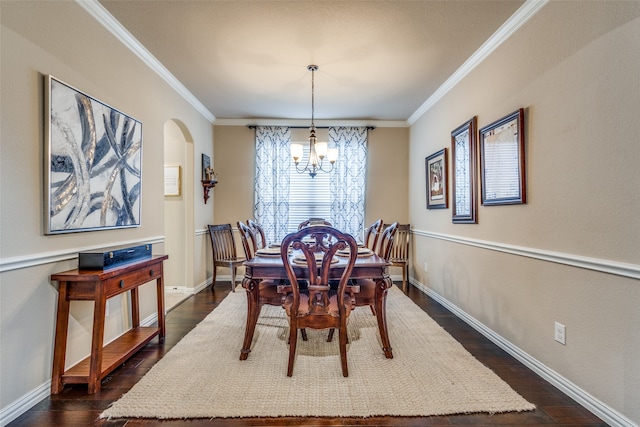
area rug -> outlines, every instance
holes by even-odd
[[[341,373],[337,335],[332,343],[326,343],[327,331],[308,331],[308,342],[299,339],[293,377],[286,377],[288,354],[288,326],[284,309],[265,305],[259,319],[249,357],[244,361],[239,360],[244,335],[247,301],[242,288],[229,296],[170,351],[128,392],[101,414],[101,418],[200,418],[314,416],[322,417],[422,416],[486,412],[491,413],[534,410],[534,406],[521,397],[493,372],[477,360],[422,310],[398,289],[394,287],[389,291],[387,303],[387,320],[394,358],[386,359],[382,351],[376,320],[368,307],[359,307],[352,314],[349,324],[348,364],[349,376],[345,379]]]

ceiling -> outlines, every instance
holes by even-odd
[[[239,119],[309,119],[311,115],[311,72],[306,69],[310,63],[320,67],[315,74],[315,118],[348,121],[405,121],[523,4],[523,0],[334,1],[208,0],[100,0],[100,4],[135,37],[215,117],[215,121]]]

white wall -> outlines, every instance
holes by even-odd
[[[640,2],[551,2],[411,126],[410,142],[410,195],[410,220],[416,230],[412,274],[415,280],[597,400],[605,403],[625,419],[640,423],[640,250],[640,193],[637,188],[640,183],[640,145],[635,140],[640,102]],[[425,210],[424,158],[444,147],[450,148],[450,132],[473,116],[478,116],[478,128],[482,127],[522,107],[526,109],[527,205],[479,207],[478,224],[452,224],[451,210]],[[566,324],[566,346],[554,341],[554,321]]]
[[[187,162],[193,171],[194,157],[213,152],[212,124],[74,2],[31,1],[27,2],[0,2],[1,31],[0,36],[0,109],[1,113],[0,146],[0,424],[6,423],[22,406],[34,403],[49,393],[58,284],[49,282],[49,274],[77,267],[77,251],[152,241],[154,253],[164,253],[163,139],[165,123],[173,119],[190,135],[193,148]],[[50,74],[143,122],[143,177],[141,226],[136,228],[45,236],[43,232],[43,209],[44,76]],[[185,190],[194,202],[186,226],[194,270],[189,272],[190,286],[206,282],[207,257],[203,250],[204,236],[196,235],[193,223],[213,222],[212,202],[205,206],[201,197],[194,197],[200,184],[198,168],[196,182],[190,176]],[[72,302],[67,364],[71,364],[89,354],[92,308],[87,302]],[[111,314],[107,320],[106,340],[120,335],[129,320],[123,317],[122,298],[114,298],[110,304]],[[152,318],[155,312],[155,289],[151,283],[141,289],[141,319]]]

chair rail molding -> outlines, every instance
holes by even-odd
[[[588,257],[572,254],[514,245],[476,239],[421,230],[413,229],[412,233],[417,236],[443,240],[455,243],[532,258],[601,272],[636,279],[640,279],[640,264],[623,263],[599,258]]]
[[[149,237],[149,238],[115,242],[110,242],[107,246],[103,245],[94,245],[82,247],[70,248],[58,251],[50,252],[35,253],[24,256],[20,256],[0,259],[0,273],[19,269],[33,267],[78,258],[78,252],[92,251],[97,249],[101,249],[108,247],[124,246],[142,244],[155,244],[164,243],[166,237],[162,236]]]

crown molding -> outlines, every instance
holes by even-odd
[[[474,69],[480,64],[505,41],[509,38],[543,7],[550,1],[548,0],[526,0],[524,4],[488,39],[421,105],[406,121],[412,126],[417,120],[431,108],[461,81]]]
[[[242,118],[240,119],[216,119],[213,124],[216,126],[284,126],[310,127],[310,119],[271,119],[265,118],[255,119]],[[315,120],[316,127],[334,127],[341,126],[364,127],[384,128],[399,127],[407,128],[409,125],[406,121],[400,120],[395,121],[387,120]]]
[[[155,72],[172,88],[208,120],[213,123],[216,117],[155,57],[118,21],[96,0],[74,0],[80,6],[103,26],[146,64],[150,68]]]

